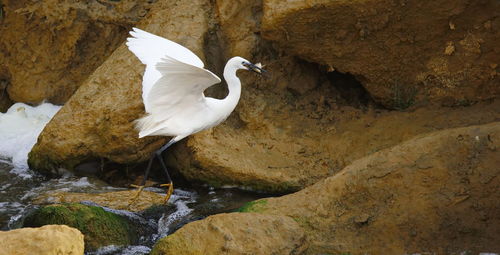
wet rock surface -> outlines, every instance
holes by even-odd
[[[94,203],[100,206],[120,210],[127,210],[137,212],[145,210],[153,206],[165,204],[165,197],[157,193],[143,190],[140,195],[136,198],[137,190],[128,190],[122,191],[96,193],[85,193],[63,192],[49,192],[38,197],[32,202],[35,204],[64,203],[72,203],[89,202]]]
[[[95,250],[101,247],[111,245],[125,246],[134,242],[137,238],[137,234],[132,227],[129,221],[125,217],[106,211],[99,207],[82,205],[82,204],[73,203],[67,204],[51,205],[40,208],[29,215],[24,220],[24,227],[39,227],[45,225],[57,224],[70,226],[79,230],[83,233],[85,241],[85,249],[88,251]]]
[[[26,228],[7,231],[0,231],[0,254],[19,255],[31,254],[48,255],[55,255],[53,254],[68,255],[83,254],[84,250],[84,238],[81,232],[77,229],[62,225],[48,225],[38,228]]]

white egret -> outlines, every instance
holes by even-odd
[[[151,156],[142,183],[136,196],[138,196],[143,188],[151,167],[154,157],[157,157],[167,176],[168,183],[161,186],[168,187],[166,199],[167,202],[173,191],[173,184],[161,155],[169,146],[190,135],[217,125],[226,119],[235,108],[239,100],[241,92],[241,83],[235,72],[240,69],[250,70],[260,74],[264,72],[259,64],[255,65],[241,57],[233,57],[227,62],[223,74],[228,86],[229,93],[225,99],[217,99],[204,96],[204,90],[213,85],[221,82],[220,78],[205,68],[203,62],[192,52],[186,48],[174,42],[133,27],[126,44],[131,52],[135,54],[142,63],[146,65],[142,85],[142,95],[146,116],[136,120],[136,128],[138,129],[140,138],[147,136],[166,136],[174,137]]]

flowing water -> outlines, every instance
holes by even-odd
[[[132,246],[126,247],[109,246],[88,254],[138,254],[148,254],[151,248],[158,239],[172,233],[185,224],[218,213],[234,211],[245,203],[264,196],[264,194],[258,194],[235,189],[215,189],[207,187],[181,187],[175,189],[173,194],[167,205],[158,207],[153,210],[147,210],[141,213],[113,209],[102,207],[106,210],[125,216],[139,228],[142,235],[137,243]],[[104,192],[124,189],[107,186],[101,181],[87,177],[68,176],[63,178],[48,180],[31,172],[27,172],[21,176],[11,172],[14,168],[7,160],[1,160],[0,165],[0,230],[7,230],[22,227],[22,218],[39,206],[32,204],[32,200],[41,194],[54,191],[81,192]],[[149,191],[164,193],[163,189],[148,188]],[[83,204],[96,205],[89,202]]]
[[[31,202],[40,195],[56,191],[96,193],[101,192],[123,190],[123,188],[112,187],[98,179],[68,175],[57,179],[46,179],[27,168],[27,154],[35,143],[40,132],[60,107],[46,104],[36,107],[20,104],[14,104],[5,115],[0,112],[0,230],[8,230],[21,227],[23,218],[38,207]],[[131,255],[148,254],[156,241],[162,237],[172,233],[187,223],[204,218],[213,214],[233,211],[247,202],[266,196],[265,194],[260,194],[234,189],[216,189],[208,187],[194,187],[184,183],[185,187],[177,186],[168,204],[138,213],[123,210],[103,209],[125,216],[136,225],[141,236],[138,242],[131,246],[126,247],[108,246],[94,252],[87,252],[86,254],[104,255],[111,254],[122,254]],[[164,194],[164,189],[149,188],[147,190]],[[87,204],[96,205],[89,202],[83,202]]]

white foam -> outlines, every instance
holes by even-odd
[[[167,235],[170,230],[170,226],[175,222],[179,221],[190,214],[194,210],[190,208],[189,209],[188,204],[196,202],[197,196],[196,192],[191,192],[178,189],[175,189],[168,203],[172,203],[176,205],[176,211],[168,215],[164,214],[160,219],[158,223],[158,235],[157,237],[161,238]]]
[[[28,168],[27,160],[28,154],[36,142],[39,135],[45,126],[61,107],[47,103],[43,103],[35,107],[22,103],[16,103],[10,107],[6,113],[0,113],[0,157],[10,159],[11,163],[14,167],[12,172],[27,178]]]

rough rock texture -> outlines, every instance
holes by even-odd
[[[142,211],[154,205],[165,204],[165,197],[159,194],[152,192],[143,190],[140,195],[136,200],[132,200],[136,194],[138,190],[125,190],[127,191],[122,191],[98,193],[82,193],[60,192],[51,192],[37,197],[33,202],[34,204],[73,203],[79,203],[83,201],[89,201],[97,204],[101,206],[119,210],[125,210],[137,212]],[[135,201],[132,203],[128,202]]]
[[[297,223],[292,218],[281,216],[275,216],[250,213],[233,213],[229,214],[221,214],[209,217],[201,221],[197,221],[186,225],[176,232],[160,240],[154,247],[151,253],[152,255],[169,254],[187,255],[218,254],[300,254],[306,249],[304,232]]]
[[[63,225],[49,225],[38,228],[25,228],[6,231],[0,231],[0,254],[19,255],[33,254],[42,255],[52,255],[56,254],[61,255],[79,255],[84,253],[84,237],[79,230]]]
[[[229,244],[236,243],[246,244],[249,233],[263,233],[271,224],[249,224],[241,219],[270,215],[290,217],[301,226],[306,235],[305,242],[299,247],[308,247],[295,253],[308,254],[409,254],[431,252],[442,254],[457,254],[466,251],[473,254],[480,252],[500,252],[500,240],[497,234],[500,221],[499,191],[500,155],[500,121],[485,125],[445,130],[420,136],[393,147],[355,161],[337,174],[296,193],[278,198],[268,198],[250,203],[240,211],[254,213],[247,216],[235,216],[236,214],[222,214],[187,225],[172,235],[160,241],[155,249],[170,252],[184,251],[188,254],[195,254],[205,247],[210,247],[210,251],[224,251]],[[207,229],[220,235],[226,234],[225,242],[205,238],[215,234],[206,234]],[[254,243],[265,242],[275,232],[271,231],[250,242]],[[217,221],[224,222],[224,227],[211,227],[217,216]],[[246,232],[241,236],[228,234]],[[303,231],[294,230],[297,234]]]
[[[145,68],[134,55],[123,44],[89,77],[46,127],[40,136],[29,156],[30,167],[46,172],[55,171],[61,166],[70,169],[89,158],[104,157],[120,163],[139,161],[148,158],[153,150],[165,143],[165,139],[148,138],[139,140],[132,122],[144,113],[141,95],[141,75]],[[186,2],[171,0],[163,0],[157,2],[147,17],[140,22],[137,26],[153,33],[168,37],[173,40],[186,46],[199,56],[203,57],[202,49],[204,36],[208,28],[207,15],[204,7],[207,1]]]
[[[11,100],[30,103],[39,103],[45,100],[58,104],[66,102],[87,76],[93,72],[125,38],[127,30],[136,22],[147,13],[151,1],[137,1],[127,0],[115,2],[109,1],[50,0],[36,2],[25,0],[3,0],[3,19],[0,19],[0,77],[6,77],[10,82],[8,92]]]
[[[500,47],[497,43],[500,39],[500,2],[496,0],[475,1],[471,0],[407,1],[382,0],[364,1],[332,1],[328,0],[296,1],[265,0],[263,9],[262,34],[264,38],[277,42],[280,48],[309,61],[318,63],[341,72],[354,74],[376,101],[394,109],[403,108],[415,103],[437,102],[448,105],[457,105],[497,97],[500,93],[500,76],[498,75],[500,59]]]
[[[379,109],[372,104],[369,96],[352,78],[320,71],[316,65],[304,62],[276,50],[259,36],[262,11],[262,1],[197,1],[189,4],[171,0],[159,2],[138,27],[165,36],[186,46],[204,59],[209,69],[220,75],[226,60],[236,54],[255,62],[262,62],[271,75],[264,79],[254,74],[242,71],[238,73],[243,85],[241,99],[235,111],[228,120],[216,128],[192,136],[169,150],[168,163],[190,180],[206,182],[212,185],[237,185],[265,191],[282,192],[298,190],[335,173],[354,160],[379,150],[395,145],[416,135],[447,128],[487,123],[500,119],[499,102],[485,102],[466,107],[440,108],[428,106],[405,112],[396,112]],[[158,148],[167,140],[158,137],[139,140],[131,122],[142,114],[143,108],[140,96],[140,75],[144,68],[135,57],[122,46],[101,66],[54,118],[42,133],[30,156],[29,163],[32,168],[47,172],[63,167],[70,169],[82,162],[100,157],[123,163],[145,160],[153,150]],[[220,97],[225,96],[225,86],[216,86],[206,94]]]
[[[245,107],[248,101],[243,101],[239,112],[241,117],[242,111],[253,111],[249,125],[260,125],[255,127],[248,126],[244,127],[232,125],[230,121],[212,130],[195,135],[186,142],[186,147],[178,146],[170,160],[172,165],[180,166],[180,170],[185,177],[192,180],[200,180],[215,186],[226,185],[234,185],[274,192],[284,192],[297,190],[314,183],[337,172],[354,160],[405,141],[417,135],[447,128],[487,123],[500,119],[500,102],[480,104],[469,107],[449,108],[422,108],[409,112],[394,112],[383,110],[373,110],[365,111],[347,106],[334,107],[335,111],[327,106],[319,106],[320,110],[316,110],[316,105],[309,105],[308,99],[299,99],[288,106],[278,105],[266,102]],[[310,92],[308,96],[320,98],[321,91]],[[303,107],[306,109],[294,111],[292,107]],[[260,105],[264,109],[255,109]],[[319,118],[312,114],[320,114]]]
[[[109,245],[129,245],[136,240],[137,236],[125,217],[104,211],[101,207],[89,206],[73,203],[75,204],[66,204],[45,206],[28,215],[24,221],[24,227],[39,227],[45,225],[57,224],[66,225],[73,227],[81,231],[84,235],[86,251],[95,250],[101,247]]]
[[[244,186],[253,189],[277,192],[298,190],[338,171],[354,160],[381,149],[393,146],[416,135],[445,128],[487,123],[500,119],[499,102],[487,103],[466,108],[444,108],[428,107],[409,112],[397,112],[375,109],[370,105],[369,100],[355,100],[359,93],[352,88],[353,82],[334,78],[329,74],[321,73],[316,66],[303,62],[274,50],[259,37],[262,8],[260,1],[217,1],[215,6],[220,28],[217,35],[223,43],[223,52],[226,58],[236,55],[263,62],[270,75],[266,80],[244,72],[239,73],[243,86],[241,100],[231,118],[214,129],[194,135],[173,149],[173,153],[168,162],[189,179],[205,182],[215,186],[226,185]],[[209,50],[206,58],[216,55]]]
[[[435,252],[439,254],[456,254],[467,251],[474,255],[480,252],[500,252],[500,237],[497,233],[500,225],[500,207],[499,203],[500,171],[500,121],[485,125],[446,130],[420,136],[398,145],[355,161],[336,175],[321,181],[296,193],[282,197],[259,200],[248,205],[242,211],[289,216],[301,225],[306,233],[309,246],[306,254],[409,254],[429,252]]]

